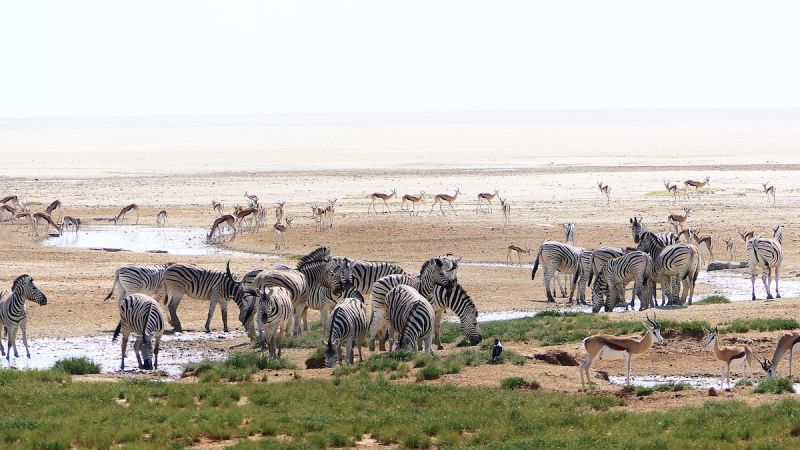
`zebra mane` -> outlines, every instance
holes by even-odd
[[[307,255],[301,258],[298,262],[296,268],[297,270],[301,270],[311,264],[317,262],[323,262],[327,263],[331,259],[330,254],[330,249],[327,247],[319,247]]]
[[[16,291],[18,287],[19,286],[24,283],[29,283],[33,280],[31,276],[27,274],[24,274],[19,276],[13,281],[12,286],[12,291]]]
[[[420,279],[422,276],[430,266],[438,261],[439,262],[443,265],[443,262],[441,258],[437,257],[433,258],[431,258],[425,261],[422,266],[420,272]]]

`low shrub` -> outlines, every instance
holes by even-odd
[[[754,390],[755,393],[763,394],[766,393],[778,394],[789,393],[793,393],[793,384],[791,380],[787,378],[768,378],[758,384]]]
[[[93,361],[86,357],[72,357],[59,360],[54,364],[53,369],[56,370],[61,370],[69,374],[74,375],[99,374],[101,370],[101,366]]]

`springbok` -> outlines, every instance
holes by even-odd
[[[369,195],[369,197],[371,200],[370,206],[368,206],[368,215],[371,208],[377,215],[377,211],[375,207],[375,201],[378,199],[382,200],[384,203],[386,211],[391,215],[391,211],[389,208],[387,201],[397,195],[396,189],[393,189],[390,194],[375,192]]]
[[[46,236],[48,234],[49,226],[53,226],[60,235],[61,231],[61,227],[56,223],[52,219],[48,214],[42,212],[38,212],[33,214],[33,218],[34,232],[37,237],[38,235],[38,227],[39,223],[43,223],[45,227],[44,232]]]
[[[62,202],[59,200],[54,200],[45,210],[46,214],[54,218],[54,212],[58,212],[58,216],[55,220],[56,222],[60,222],[64,215],[62,206]]]
[[[277,201],[276,204],[275,215],[276,223],[280,223],[283,219],[284,215],[284,207],[286,202],[284,201]]]
[[[704,246],[708,251],[710,255],[711,260],[713,260],[713,249],[714,241],[712,235],[699,235],[699,228],[690,228],[689,231],[693,241],[699,248]]]
[[[19,231],[23,225],[27,227],[29,234],[32,232],[33,226],[33,215],[29,212],[17,212],[14,217],[15,222],[16,220],[17,226],[16,231]]]
[[[580,370],[582,386],[585,386],[584,375],[587,383],[593,384],[589,376],[589,370],[592,364],[599,359],[623,359],[626,366],[626,384],[630,384],[631,370],[631,359],[647,353],[655,341],[662,344],[663,340],[660,331],[660,327],[654,312],[653,320],[646,315],[647,323],[645,323],[647,329],[644,335],[638,339],[634,337],[622,337],[606,335],[595,335],[585,338],[577,348],[583,347],[587,350],[587,355],[580,365]]]
[[[325,227],[324,226],[327,214],[327,208],[323,206],[320,206],[316,203],[311,206],[312,213],[312,217],[317,224],[317,231],[323,231]]]
[[[19,208],[19,200],[17,195],[11,195],[1,198],[0,200],[0,204],[14,203],[13,204],[15,209]]]
[[[507,200],[500,197],[500,199],[501,209],[503,214],[504,226],[508,226],[510,217],[511,208],[510,204]]]
[[[15,221],[16,209],[8,205],[4,204],[0,204],[0,222]]]
[[[210,230],[209,234],[207,236],[207,243],[212,243],[215,233],[224,241],[223,228],[226,226],[233,230],[231,241],[235,240],[236,234],[236,230],[235,226],[236,222],[236,218],[232,215],[228,214],[217,218],[213,223]]]
[[[691,211],[691,207],[685,207],[684,210],[685,214],[683,215],[676,214],[672,214],[667,217],[667,221],[674,227],[676,234],[678,231],[678,224],[681,230],[684,228],[683,225],[689,217]]]
[[[530,248],[526,246],[526,248],[524,249],[520,247],[513,244],[510,244],[507,248],[507,265],[512,265],[513,261],[512,256],[512,252],[516,253],[518,257],[518,263],[521,267],[521,254],[527,254],[529,258],[531,256],[531,252]]]
[[[765,193],[767,197],[767,198],[768,203],[771,196],[773,205],[775,204],[776,200],[775,196],[776,192],[776,189],[774,185],[769,185],[769,182],[765,183],[762,183],[764,193]]]
[[[224,215],[223,210],[223,206],[222,202],[219,202],[215,200],[212,200],[211,205],[213,210],[220,216]]]
[[[329,203],[327,207],[325,207],[326,211],[326,216],[328,220],[328,229],[332,228],[333,224],[333,219],[335,212],[335,206],[338,199],[339,198],[334,198],[332,199],[328,199],[328,203]]]
[[[244,195],[244,197],[248,199],[248,205],[249,207],[254,209],[258,207],[259,203],[259,199],[257,195],[251,195],[247,193],[247,190]]]
[[[137,204],[129,204],[121,209],[119,213],[116,217],[111,220],[116,226],[120,223],[124,223],[125,220],[128,213],[135,210],[137,215],[136,224],[138,224],[139,216],[139,210]]]
[[[688,189],[690,186],[695,188],[697,193],[700,188],[704,188],[710,184],[710,178],[706,177],[704,181],[702,182],[691,179],[684,181],[684,196],[688,201]]]
[[[275,250],[279,250],[282,246],[286,250],[285,240],[285,236],[284,235],[287,230],[291,228],[293,218],[291,216],[287,216],[286,221],[286,225],[279,223],[275,223],[273,226],[273,231],[276,235],[276,239]]]
[[[663,183],[667,191],[672,194],[673,198],[673,204],[677,204],[678,187],[677,184],[672,184],[668,181],[664,179]]]
[[[737,229],[737,233],[740,237],[745,243],[750,240],[755,236],[755,231],[752,230],[744,232],[739,232]]]
[[[403,195],[401,204],[400,209],[401,213],[404,211],[409,212],[409,215],[418,215],[418,211],[416,209],[416,204],[424,201],[425,192],[423,190],[417,197],[411,194],[407,194]],[[411,209],[409,210],[407,206],[407,202],[411,204]]]
[[[728,254],[729,258],[729,262],[733,260],[735,256],[735,247],[733,238],[726,238],[722,240],[724,241],[726,245],[726,250]]]
[[[63,216],[62,220],[61,225],[62,232],[66,232],[69,231],[69,228],[72,227],[74,232],[78,233],[81,222],[81,218],[75,218],[71,216]]]
[[[602,196],[604,196],[608,205],[610,202],[610,189],[608,185],[603,183],[603,181],[602,180],[597,182],[597,185],[600,192]]]
[[[704,329],[706,335],[703,341],[703,348],[709,348],[713,343],[713,350],[715,358],[721,362],[721,370],[720,385],[724,389],[725,374],[727,374],[727,382],[729,391],[732,387],[730,377],[731,365],[741,366],[746,380],[748,374],[747,370],[750,366],[753,359],[753,355],[752,351],[748,345],[720,346],[717,338],[718,334],[718,327],[712,332]]]
[[[456,187],[454,195],[444,194],[437,194],[434,198],[434,202],[430,211],[429,214],[432,213],[437,203],[443,216],[445,215],[443,208],[442,202],[447,202],[449,206],[450,210],[452,210],[454,215],[457,215],[452,203],[457,200],[458,196],[461,192],[459,187]]]
[[[156,223],[157,227],[162,227],[167,226],[167,221],[168,215],[166,210],[162,210],[157,214],[156,219]]]
[[[499,196],[499,190],[495,190],[494,193],[488,193],[484,192],[477,195],[477,203],[475,212],[483,211],[482,205],[484,200],[488,205],[488,213],[491,214],[492,212],[492,202],[495,197]]]
[[[686,228],[688,229],[683,229],[677,233],[678,242],[692,243],[693,242],[690,229]]]
[[[792,361],[794,349],[800,342],[800,332],[796,332],[785,333],[778,341],[772,360],[767,360],[765,357],[759,361],[763,369],[767,374],[769,378],[773,378],[777,375],[778,365],[783,356],[788,352],[789,373],[787,377],[792,378]]]
[[[258,209],[252,207],[248,207],[240,210],[235,215],[237,224],[241,230],[242,228],[241,224],[245,222],[249,223],[250,231],[254,231],[257,227],[258,223],[257,219]]]

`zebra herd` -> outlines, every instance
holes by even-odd
[[[633,308],[636,297],[640,302],[640,310],[655,306],[692,304],[695,286],[701,265],[700,251],[693,243],[679,242],[679,234],[671,232],[655,233],[648,231],[641,217],[632,217],[629,221],[635,247],[620,248],[604,246],[594,250],[574,246],[575,226],[571,223],[562,225],[565,231],[565,242],[543,241],[537,252],[531,276],[533,280],[541,263],[546,293],[548,302],[554,302],[555,290],[551,287],[553,276],[558,282],[562,295],[566,296],[566,290],[561,284],[559,273],[572,276],[569,295],[569,304],[575,295],[577,303],[585,304],[585,289],[591,285],[591,310],[596,313],[602,308],[609,312],[619,305]],[[782,260],[782,243],[784,225],[773,227],[773,238],[751,235],[746,241],[746,253],[751,274],[752,300],[756,299],[755,280],[760,270],[768,300],[773,298],[770,287],[774,273],[776,297],[780,298],[778,285],[780,267]],[[625,302],[625,285],[634,281],[630,303]],[[657,286],[661,288],[662,296],[660,305],[656,293]]]
[[[205,329],[210,332],[210,322],[218,302],[222,311],[224,331],[228,331],[227,302],[233,299],[239,310],[239,319],[251,340],[258,340],[262,349],[274,357],[280,357],[284,335],[288,333],[299,335],[308,330],[306,315],[309,308],[319,310],[327,338],[323,342],[328,368],[342,361],[341,347],[346,346],[346,361],[353,363],[353,348],[357,347],[361,360],[361,348],[368,336],[370,350],[374,350],[374,341],[379,341],[381,350],[386,351],[385,343],[390,340],[390,347],[431,352],[433,341],[442,350],[439,332],[444,311],[449,309],[459,317],[462,331],[473,346],[482,340],[477,319],[477,309],[463,286],[458,283],[457,274],[460,258],[450,254],[433,257],[424,262],[418,275],[406,273],[401,267],[385,262],[366,262],[343,257],[332,257],[328,247],[320,247],[300,259],[294,268],[282,265],[248,271],[239,281],[231,273],[229,260],[225,271],[207,269],[187,264],[171,263],[158,266],[125,265],[116,271],[114,283],[106,301],[118,290],[120,321],[114,336],[122,333],[122,369],[129,333],[138,336],[133,346],[141,369],[156,369],[159,343],[164,329],[164,322],[159,303],[154,297],[162,299],[168,310],[167,322],[177,331],[183,330],[176,311],[183,296],[210,301]]]

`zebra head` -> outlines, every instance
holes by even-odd
[[[330,261],[328,270],[322,283],[323,286],[330,288],[333,294],[337,296],[341,295],[343,291],[348,290],[353,287],[353,269],[356,261],[346,258],[335,258]]]
[[[780,225],[776,227],[771,228],[773,229],[773,238],[779,242],[780,243],[782,243],[782,239],[785,227],[783,226],[785,225]]]
[[[602,271],[598,273],[592,286],[592,312],[597,313],[600,311],[601,307],[604,303],[604,297],[608,295],[608,288],[606,282],[605,277]]]
[[[237,295],[237,304],[240,305],[239,315],[239,319],[246,331],[250,339],[255,339],[256,336],[254,320],[256,308],[259,300],[259,294],[257,291],[250,289],[242,289]]]
[[[340,339],[336,338],[329,341],[322,339],[322,343],[325,348],[324,354],[325,364],[326,368],[332,368],[336,366],[336,364],[340,358]]]
[[[431,277],[434,284],[450,289],[457,283],[457,277],[458,265],[461,259],[449,253],[431,259],[424,263],[420,274],[420,278]]]
[[[18,296],[23,299],[32,301],[40,305],[47,305],[47,297],[35,284],[31,276],[26,274],[24,274],[16,278],[12,286],[12,291]]]
[[[141,338],[141,351],[143,363],[141,368],[145,370],[154,370],[153,360],[154,348],[154,343],[153,336],[146,333]]]
[[[646,230],[646,228],[643,222],[642,217],[634,217],[629,219],[631,229],[634,241],[634,242],[638,244],[641,236]]]
[[[461,317],[461,332],[466,335],[471,345],[476,345],[480,343],[483,338],[480,331],[480,327],[477,318],[479,313],[473,304],[464,308]]]

